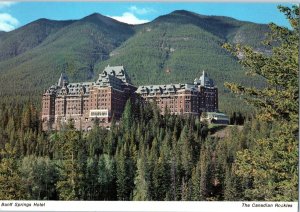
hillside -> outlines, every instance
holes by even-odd
[[[0,61],[12,58],[21,54],[36,47],[41,43],[49,36],[53,34],[62,28],[72,23],[72,21],[54,21],[46,19],[40,19],[33,22],[11,32],[6,33],[1,36],[0,43]]]
[[[41,95],[42,91],[57,80],[62,70],[67,73],[71,81],[94,80],[107,64],[114,65],[124,65],[134,85],[158,83],[192,82],[194,78],[199,77],[202,70],[206,70],[215,81],[220,90],[221,98],[221,107],[227,108],[225,99],[230,96],[223,86],[224,81],[234,81],[256,86],[261,86],[261,80],[250,80],[246,78],[241,67],[233,57],[221,47],[224,42],[242,43],[251,45],[260,51],[264,51],[260,43],[268,29],[266,25],[261,25],[248,22],[239,21],[232,18],[216,16],[205,16],[183,10],[179,10],[166,15],[161,16],[149,23],[135,26],[125,24],[99,14],[93,14],[82,19],[69,21],[54,21],[41,19],[8,33],[0,34],[0,83],[4,86],[0,87],[0,95]]]
[[[250,79],[246,77],[242,68],[232,56],[227,51],[222,48],[222,44],[226,42],[238,43],[238,42],[254,46],[264,50],[261,46],[258,45],[264,36],[262,32],[266,32],[268,28],[264,25],[260,26],[252,26],[256,24],[245,22],[241,22],[231,18],[223,17],[211,17],[199,15],[185,11],[176,11],[168,15],[162,16],[150,23],[142,25],[137,27],[137,33],[112,52],[109,59],[105,61],[97,63],[96,70],[100,73],[107,64],[126,64],[127,69],[134,84],[139,85],[143,84],[162,83],[192,82],[196,77],[200,77],[202,70],[206,70],[213,79],[219,88],[220,98],[220,107],[223,109],[230,107],[238,107],[241,103],[239,100],[233,99],[223,85],[224,81],[233,81],[255,86],[261,86],[262,81],[257,79]],[[253,32],[261,36],[250,36]],[[234,100],[235,102],[234,106],[231,105]],[[246,37],[253,37],[251,40]]]
[[[1,78],[0,82],[6,85],[1,90],[1,94],[21,93],[25,94],[33,92],[39,93],[57,80],[59,74],[63,71],[67,72],[71,80],[86,80],[94,78],[94,65],[95,61],[99,61],[107,59],[110,52],[122,43],[126,39],[133,34],[132,27],[126,24],[121,23],[114,20],[98,14],[93,14],[78,21],[74,21],[56,32],[51,34],[37,46],[23,53],[4,61],[0,62],[0,70]],[[20,28],[19,30],[26,34],[26,29]],[[31,37],[32,32],[27,35]],[[13,83],[8,84],[9,80]]]

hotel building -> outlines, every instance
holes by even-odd
[[[58,130],[70,120],[74,122],[75,129],[90,130],[93,126],[97,118],[101,126],[108,127],[113,116],[118,121],[121,117],[128,99],[136,99],[138,94],[143,98],[145,102],[155,102],[163,115],[167,108],[171,114],[180,115],[188,114],[199,115],[203,112],[214,112],[218,110],[218,89],[214,86],[214,82],[208,76],[204,71],[201,77],[194,80],[194,83],[188,84],[149,85],[136,87],[132,85],[128,76],[123,66],[107,66],[101,74],[96,82],[91,82],[69,83],[67,76],[62,73],[56,85],[53,85],[44,92],[42,100],[42,112],[43,130],[49,130],[56,129]]]

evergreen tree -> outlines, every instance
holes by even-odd
[[[185,180],[186,179],[182,178],[181,191],[181,200],[184,201],[189,201],[190,199],[190,193],[189,188],[190,188],[188,184]]]
[[[55,184],[57,180],[58,174],[54,164],[48,157],[41,157],[29,156],[23,158],[21,166],[19,168],[24,186],[26,186],[26,190],[25,194],[27,195],[27,199],[32,200],[45,200],[56,199]]]
[[[118,152],[116,156],[116,176],[117,190],[117,194],[118,200],[128,200],[132,199],[130,198],[132,194],[134,186],[134,175],[135,171],[133,167],[133,164],[129,156],[129,148],[126,142],[117,152]]]
[[[98,166],[98,176],[99,190],[101,197],[101,199],[105,200],[114,199],[116,198],[115,195],[116,194],[115,189],[115,161],[109,155],[105,154],[104,154],[100,156]]]
[[[272,125],[277,126],[275,132],[268,134],[263,134],[252,143],[250,149],[246,149],[237,153],[236,163],[234,168],[236,174],[249,184],[244,193],[245,197],[252,200],[283,201],[294,201],[298,199],[297,191],[298,185],[298,126],[299,104],[299,57],[298,53],[299,45],[299,7],[295,5],[292,8],[278,7],[287,17],[291,24],[292,29],[281,27],[274,24],[270,24],[270,28],[271,32],[266,42],[266,44],[272,47],[272,54],[268,55],[254,51],[252,48],[239,45],[235,46],[226,45],[226,47],[236,55],[243,54],[241,61],[251,74],[256,74],[264,78],[267,82],[267,86],[261,89],[245,87],[234,83],[226,83],[226,86],[234,92],[245,96],[246,101],[250,103],[256,107],[258,112],[258,119],[268,123],[268,126]]]
[[[4,200],[19,200],[26,199],[26,191],[22,180],[21,175],[18,170],[18,164],[15,156],[14,156],[16,152],[15,151],[8,142],[2,150],[1,148],[0,173],[0,198]]]
[[[193,143],[191,132],[189,132],[187,126],[185,126],[182,131],[181,136],[179,142],[181,154],[180,153],[181,157],[182,166],[184,171],[184,175],[188,178],[191,176],[191,172],[193,163],[193,151],[191,147],[191,143]]]
[[[232,171],[230,167],[226,168],[224,184],[225,184],[224,193],[224,200],[229,201],[236,201],[238,200],[239,192],[237,189],[237,183],[238,183],[236,179],[237,178],[233,171]]]
[[[83,198],[83,193],[81,189],[83,189],[82,181],[84,177],[83,170],[81,166],[81,162],[78,158],[78,154],[81,144],[80,146],[81,141],[79,133],[75,131],[76,130],[69,125],[68,131],[64,133],[60,141],[64,145],[62,146],[63,156],[63,161],[60,161],[59,167],[61,167],[59,175],[59,179],[56,185],[59,195],[60,200],[79,200]]]
[[[199,161],[192,171],[192,200],[196,201],[200,201],[203,200],[201,194],[201,166],[200,159]]]
[[[210,196],[212,192],[212,190],[211,181],[213,180],[212,169],[211,158],[211,154],[208,147],[205,148],[201,149],[200,158],[200,175],[201,173],[200,182],[200,199],[203,200],[207,200]]]
[[[133,123],[134,117],[133,118],[132,104],[130,100],[129,99],[126,103],[123,114],[122,115],[122,125],[124,129],[124,132],[129,131]]]
[[[87,165],[85,173],[86,194],[84,199],[89,200],[96,200],[100,199],[100,186],[98,182],[98,159],[95,155],[94,157],[91,157],[87,158]]]
[[[138,159],[137,164],[137,172],[135,178],[134,185],[135,183],[135,189],[133,195],[133,200],[139,200],[144,201],[149,200],[148,181],[149,183],[148,177],[149,179],[147,172],[148,172],[147,165],[145,161],[145,157],[143,155]],[[140,154],[144,154],[143,152]]]

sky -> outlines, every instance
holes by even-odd
[[[240,20],[266,24],[272,22],[273,22],[281,26],[289,27],[289,24],[284,15],[279,12],[277,8],[278,3],[219,3],[189,2],[135,2],[49,2],[10,2],[0,1],[0,31],[10,31],[20,27],[41,18],[45,18],[55,20],[61,20],[80,19],[93,13],[99,13],[103,15],[111,17],[119,21],[131,24],[139,24],[148,22],[153,20],[159,16],[167,14],[175,10],[181,10],[183,9],[205,15],[209,15],[228,16]],[[291,4],[283,3],[282,5],[292,6]]]

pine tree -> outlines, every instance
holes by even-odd
[[[99,189],[100,195],[103,200],[115,199],[115,192],[116,194],[115,185],[115,162],[113,158],[106,154],[104,154],[100,156],[98,166],[98,177]]]
[[[55,182],[56,184],[58,174],[54,164],[48,157],[41,157],[29,156],[23,158],[22,162],[19,168],[24,186],[26,186],[26,191],[24,192],[27,196],[28,199],[41,200],[48,200],[56,198],[55,189]]]
[[[94,157],[91,157],[87,158],[87,165],[85,173],[86,194],[85,197],[86,200],[99,200],[100,198],[100,186],[98,182],[98,159],[95,155]]]
[[[237,183],[236,176],[233,171],[232,171],[230,167],[227,167],[225,173],[225,178],[224,182],[225,186],[224,191],[224,200],[229,201],[237,201],[238,199],[239,192],[238,191],[236,188],[238,186]]]
[[[211,157],[211,153],[208,147],[201,149],[200,158],[200,172],[201,176],[200,179],[200,199],[203,200],[207,200],[210,196],[212,192],[212,189],[211,182],[213,178],[212,171]],[[209,141],[206,142],[209,143]]]
[[[135,187],[133,195],[133,200],[139,200],[144,201],[149,200],[149,195],[148,186],[149,178],[147,173],[148,171],[147,165],[145,161],[145,157],[143,152],[141,152],[141,157],[138,159],[137,164],[137,171],[134,183],[135,185]]]
[[[181,200],[184,201],[189,201],[190,199],[190,193],[188,184],[185,180],[185,178],[182,178],[181,191]]]
[[[134,117],[133,118],[132,104],[130,100],[129,99],[126,103],[123,114],[122,115],[122,125],[125,131],[125,132],[130,130],[131,127],[133,123]]]
[[[196,201],[200,201],[203,200],[201,194],[201,166],[200,159],[199,161],[196,166],[196,167],[193,168],[192,173],[192,200]]]
[[[193,151],[191,147],[191,143],[193,143],[191,132],[189,132],[187,126],[185,126],[182,131],[180,139],[178,142],[180,146],[181,156],[181,161],[184,172],[185,175],[187,179],[190,178],[191,174],[192,167],[193,163]]]
[[[4,200],[19,200],[26,199],[26,194],[24,185],[22,180],[21,175],[18,170],[18,165],[17,160],[15,156],[15,151],[9,143],[7,143],[4,148],[0,150],[1,155],[0,166],[0,198]]]
[[[280,10],[285,13],[291,24],[293,30],[289,30],[288,28],[280,27],[274,24],[270,24],[271,33],[265,44],[273,47],[271,56],[258,52],[254,51],[251,47],[238,45],[234,46],[227,44],[223,46],[236,55],[243,54],[241,61],[242,65],[247,68],[249,74],[262,76],[266,81],[268,86],[262,89],[252,88],[248,88],[235,83],[224,83],[232,92],[245,95],[245,100],[255,106],[259,109],[259,113],[258,117],[263,120],[269,121],[276,120],[284,120],[296,123],[298,119],[298,77],[299,73],[298,66],[299,32],[299,28],[298,24],[299,18],[299,9],[297,6],[293,6],[293,8],[279,7]]]
[[[81,142],[79,132],[74,131],[76,130],[69,125],[68,131],[64,133],[60,141],[64,145],[62,146],[63,156],[63,160],[59,166],[61,167],[60,171],[59,180],[56,185],[57,189],[59,193],[59,198],[62,200],[79,200],[83,198],[82,186],[82,181],[84,177],[83,170],[81,166],[81,162],[78,157],[78,153],[81,146]]]
[[[261,126],[277,126],[273,132],[262,131],[256,138],[249,149],[237,152],[236,162],[234,166],[235,172],[243,181],[250,182],[244,193],[245,197],[252,200],[283,201],[294,201],[298,199],[297,191],[298,185],[298,132],[299,98],[299,57],[298,53],[299,45],[299,7],[295,5],[291,8],[283,7],[278,8],[284,13],[291,24],[292,29],[281,27],[274,24],[270,24],[270,28],[271,32],[266,42],[266,44],[272,47],[272,54],[268,55],[254,51],[253,49],[239,45],[236,46],[224,45],[236,55],[243,54],[242,63],[248,70],[250,74],[255,74],[264,78],[268,85],[263,89],[249,88],[233,83],[226,83],[226,86],[235,93],[243,95],[247,101],[256,107],[258,112],[257,118],[262,121],[269,123]]]
[[[132,159],[130,157],[129,152],[129,148],[127,143],[126,143],[117,151],[116,160],[116,176],[117,190],[117,194],[118,200],[131,200],[133,194],[134,184],[134,176],[135,170]]]

